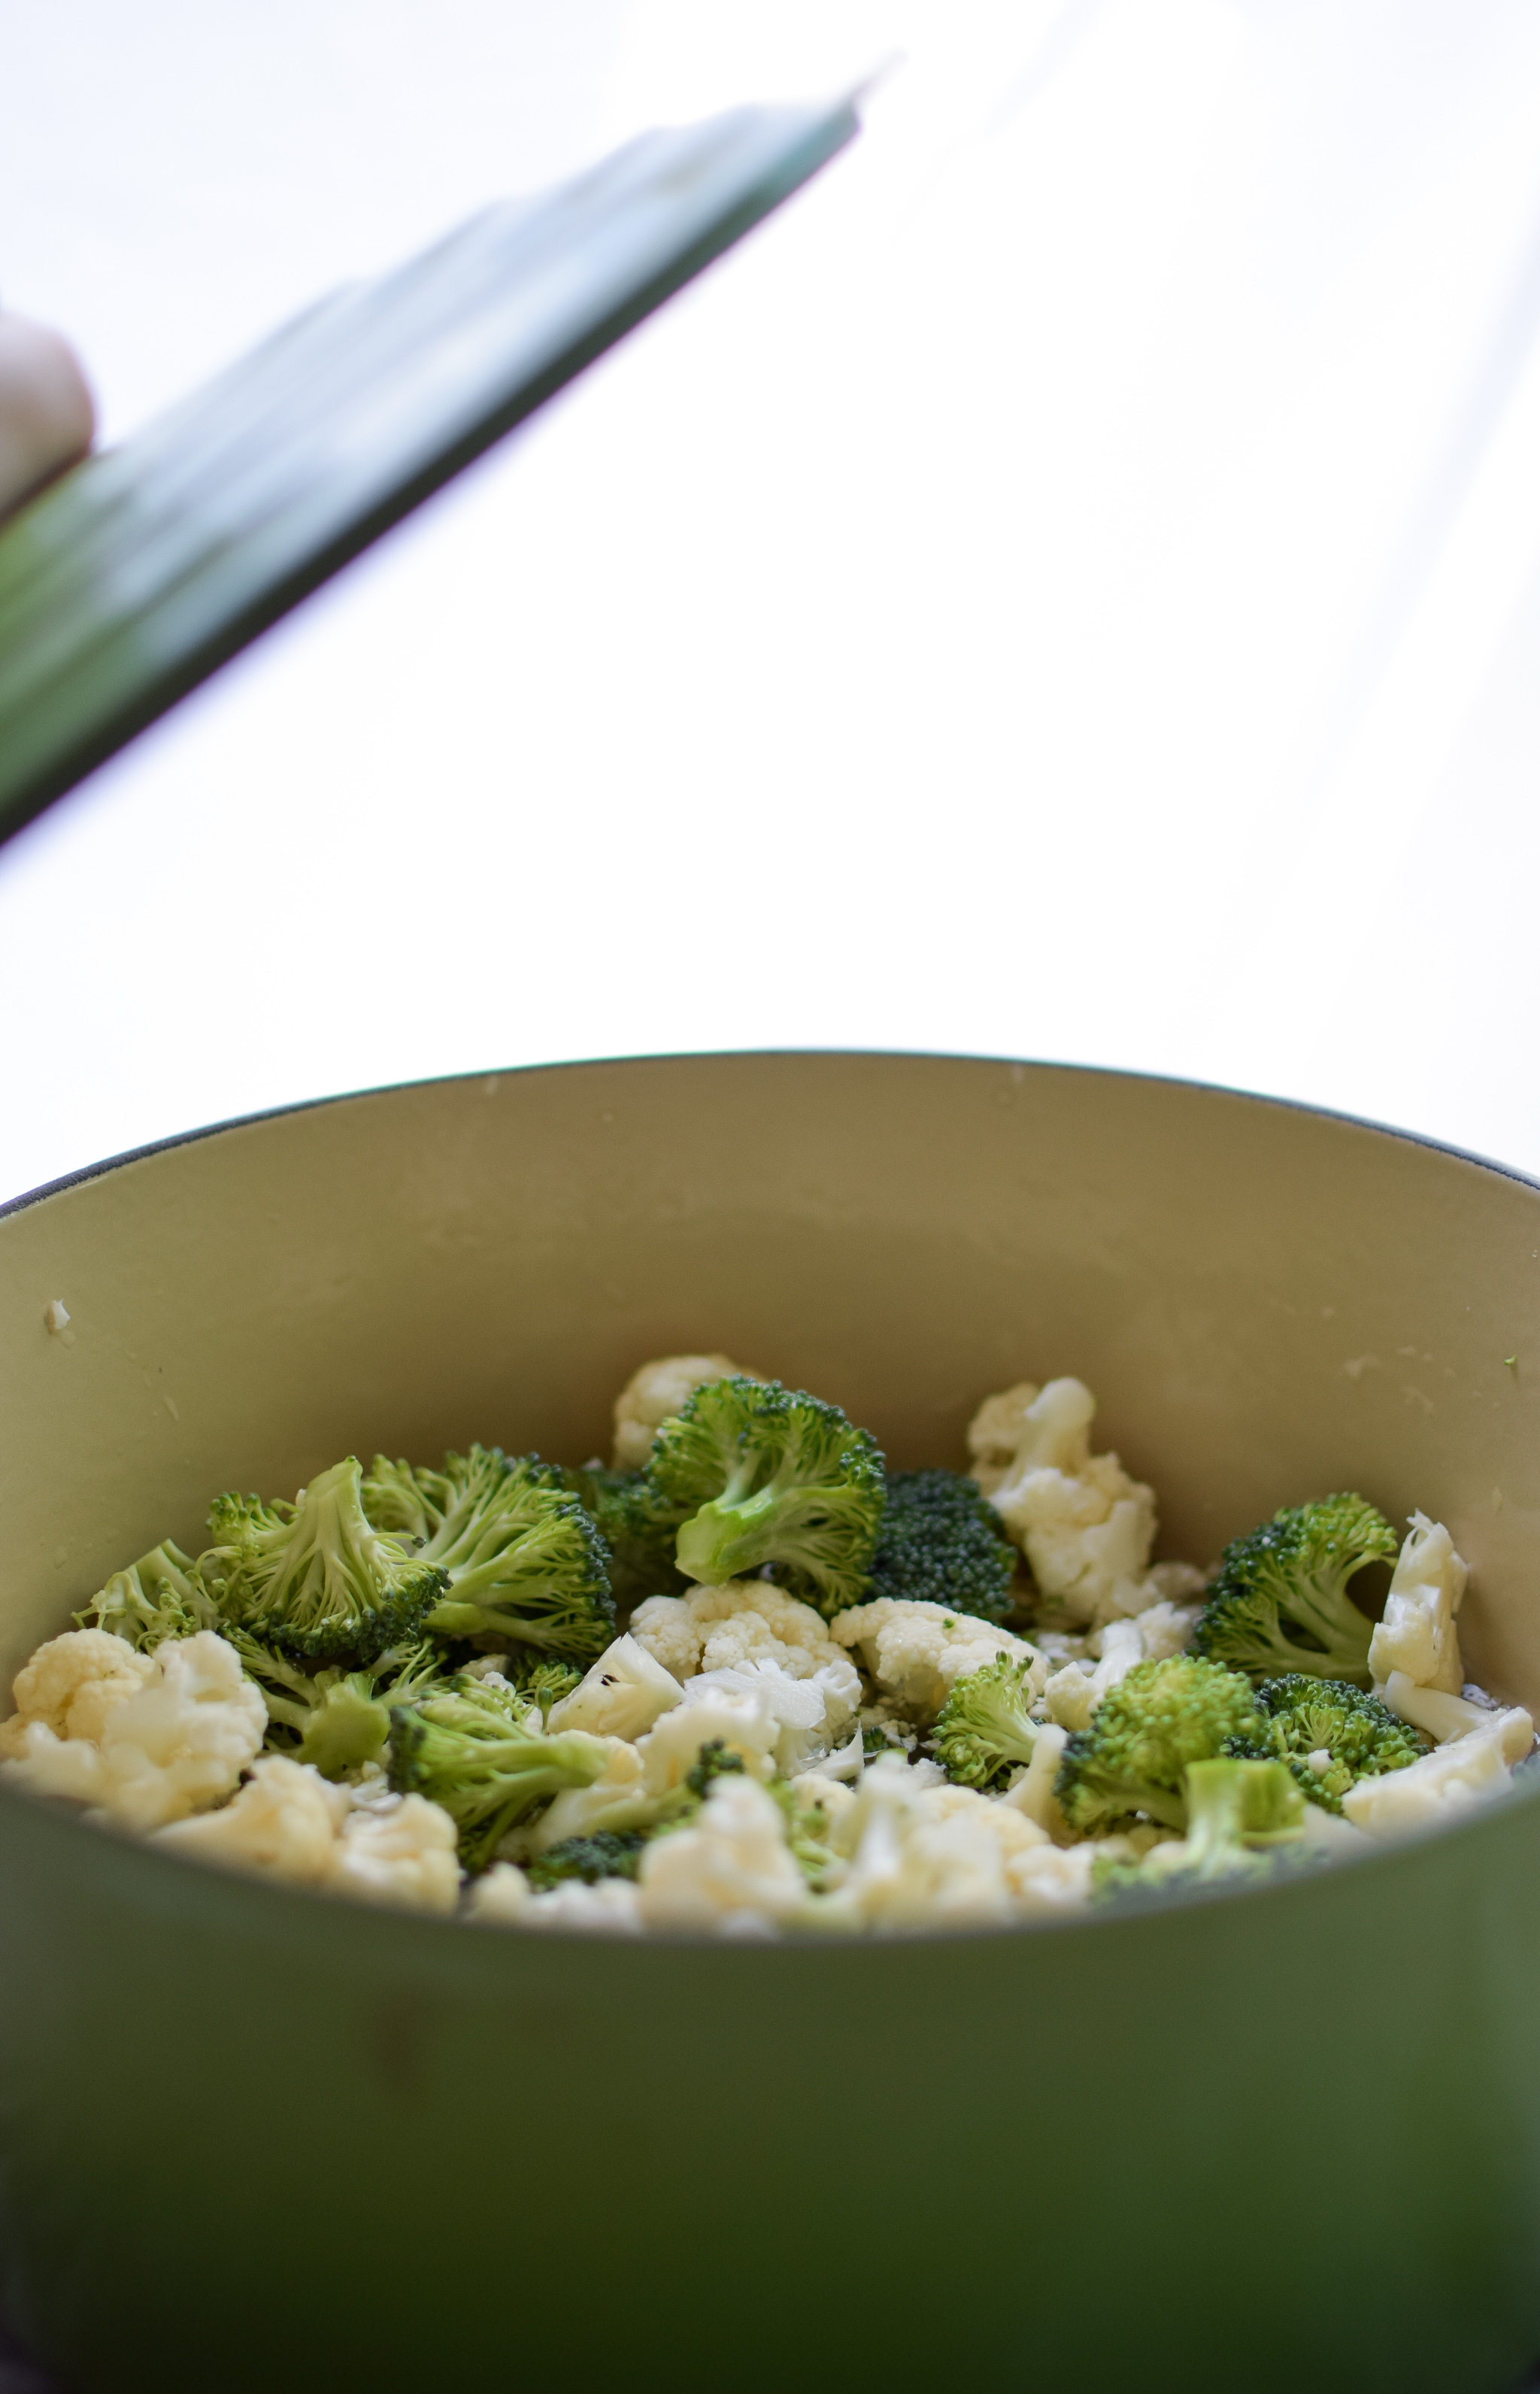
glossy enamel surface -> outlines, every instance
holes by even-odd
[[[1298,1886],[1134,1919],[875,1947],[606,1945],[519,1938],[373,1913],[192,1869],[0,1793],[0,2226],[15,2316],[78,2389],[508,2384],[573,2377],[770,2386],[843,2372],[877,2347],[898,2374],[1214,2388],[1324,2383],[1499,2391],[1540,2348],[1540,1808],[1520,1796],[1455,1832]],[[1540,1703],[1540,1190],[1489,1166],[1356,1124],[1207,1090],[1066,1070],[930,1059],[770,1055],[574,1067],[410,1087],[240,1125],[75,1181],[0,1218],[0,1664],[8,1672],[122,1561],[168,1533],[195,1546],[207,1496],[225,1484],[288,1490],[348,1449],[428,1454],[477,1435],[575,1460],[605,1445],[612,1395],[645,1354],[715,1346],[841,1401],[903,1464],[954,1460],[977,1399],[1015,1377],[1075,1371],[1099,1391],[1103,1436],[1163,1496],[1163,1551],[1202,1559],[1276,1504],[1339,1484],[1447,1519],[1475,1573],[1465,1617],[1468,1666],[1503,1694]],[[51,1298],[69,1308],[72,1344],[44,1327]]]

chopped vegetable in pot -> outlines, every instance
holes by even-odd
[[[831,1402],[740,1370],[719,1353],[644,1363],[617,1400],[614,1458],[561,1468],[480,1445],[434,1466],[344,1457],[289,1501],[223,1493],[211,1505],[208,1547],[195,1559],[167,1541],[122,1572],[20,1670],[0,1741],[0,1775],[180,1853],[322,1890],[514,1928],[766,1937],[1005,1926],[1270,1882],[1450,1819],[1502,1790],[1534,1742],[1531,1716],[1464,1682],[1457,1619],[1468,1574],[1445,1528],[1415,1513],[1404,1543],[1364,1496],[1344,1492],[1290,1506],[1231,1544],[1210,1572],[1152,1560],[1154,1493],[1089,1445],[1096,1401],[1079,1381],[1023,1382],[983,1401],[967,1436],[974,1469],[888,1472],[873,1438]],[[1396,1560],[1379,1623],[1354,1599],[1367,1564]]]

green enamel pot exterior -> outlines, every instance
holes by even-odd
[[[10,2315],[76,2394],[626,2385],[960,2384],[1504,2394],[1540,2348],[1540,1797],[1520,1793],[1454,1829],[1301,1883],[1134,1917],[883,1944],[629,1944],[493,1932],[356,1907],[191,1866],[0,1789],[0,2241]],[[227,1484],[285,1491],[348,1449],[428,1455],[477,1435],[578,1460],[606,1444],[610,1399],[645,1355],[712,1347],[842,1401],[902,1464],[957,1460],[971,1408],[1010,1379],[1078,1372],[1102,1399],[1099,1435],[1163,1496],[1163,1551],[1203,1558],[1276,1504],[1341,1484],[1444,1518],[1472,1566],[1467,1666],[1502,1693],[1540,1706],[1540,1190],[1490,1166],[1351,1122],[1218,1092],[1111,1074],[940,1059],[770,1055],[570,1067],[410,1087],[241,1124],[77,1179],[0,1217],[0,1666],[7,1675],[123,1561],[168,1533],[195,1546],[207,1497]],[[71,1313],[70,1340],[44,1327],[52,1298]]]

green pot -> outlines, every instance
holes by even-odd
[[[11,2316],[77,2394],[596,2385],[960,2384],[1497,2394],[1540,2348],[1540,1805],[1518,1793],[1458,1827],[1305,1881],[1123,1919],[866,1944],[588,1941],[449,1926],[203,1870],[0,1789],[0,2243]],[[1469,1672],[1540,1708],[1540,1190],[1494,1167],[1356,1123],[1192,1086],[994,1061],[802,1054],[599,1064],[412,1086],[255,1120],[130,1158],[16,1206],[0,1223],[4,1386],[0,1661],[6,1676],[121,1563],[167,1535],[196,1547],[208,1496],[227,1485],[286,1492],[346,1451],[428,1455],[477,1436],[576,1460],[606,1446],[612,1396],[646,1355],[716,1347],[841,1401],[902,1465],[954,1460],[978,1399],[1018,1377],[1078,1373],[1101,1398],[1099,1435],[1162,1494],[1165,1551],[1202,1559],[1278,1504],[1342,1485],[1445,1519],[1474,1572],[1462,1625]]]

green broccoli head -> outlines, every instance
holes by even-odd
[[[1069,1738],[1056,1780],[1055,1794],[1069,1824],[1082,1835],[1107,1834],[1137,1813],[1180,1831],[1188,1821],[1182,1783],[1188,1766],[1220,1756],[1228,1740],[1252,1731],[1258,1718],[1253,1690],[1244,1677],[1218,1664],[1182,1654],[1137,1666],[1104,1696],[1087,1729]]]
[[[573,1836],[560,1841],[530,1861],[526,1868],[530,1885],[537,1891],[547,1891],[564,1883],[578,1880],[590,1885],[609,1876],[635,1880],[641,1852],[648,1840],[644,1831],[599,1831],[587,1835]]]
[[[440,1637],[456,1638],[486,1637],[590,1662],[613,1638],[614,1612],[607,1574],[608,1548],[588,1515],[556,1470],[531,1455],[512,1462],[498,1450],[473,1446],[466,1456],[450,1454],[441,1473],[376,1457],[363,1493],[372,1518],[423,1540],[415,1559],[438,1571],[446,1585],[427,1624]]]
[[[1306,1801],[1286,1767],[1276,1759],[1218,1757],[1190,1763],[1182,1778],[1187,1826],[1183,1840],[1156,1846],[1138,1862],[1098,1863],[1092,1882],[1098,1897],[1149,1896],[1180,1888],[1241,1878],[1263,1878],[1317,1857],[1299,1844]]]
[[[566,1468],[563,1480],[593,1519],[608,1548],[610,1585],[618,1611],[627,1612],[650,1595],[679,1595],[691,1585],[675,1559],[675,1539],[681,1517],[678,1507],[663,1505],[644,1470],[611,1470],[597,1467]]]
[[[685,1775],[684,1785],[698,1798],[704,1798],[714,1781],[720,1776],[744,1771],[744,1763],[742,1755],[727,1745],[724,1740],[718,1737],[701,1744],[694,1764]]]
[[[1375,1560],[1393,1561],[1399,1548],[1395,1533],[1383,1516],[1361,1496],[1348,1492],[1278,1512],[1270,1521],[1228,1546],[1195,1633],[1194,1651],[1259,1680],[1294,1673],[1369,1684],[1368,1651],[1373,1624],[1348,1598],[1348,1585],[1357,1572]]]
[[[224,1624],[217,1603],[201,1580],[196,1562],[167,1540],[125,1570],[113,1574],[88,1606],[73,1616],[78,1627],[97,1627],[120,1637],[139,1651],[148,1652],[168,1638],[179,1639],[208,1628],[221,1629]]]
[[[867,1600],[884,1598],[934,1602],[994,1622],[1003,1621],[1012,1610],[1016,1551],[1001,1533],[999,1518],[970,1479],[949,1470],[938,1468],[887,1474],[885,1506],[872,1564]]]
[[[217,1499],[208,1517],[213,1546],[199,1560],[198,1571],[227,1621],[240,1624],[288,1653],[313,1659],[367,1662],[389,1646],[415,1634],[444,1585],[443,1574],[430,1562],[409,1553],[400,1538],[380,1532],[362,1508],[362,1472],[356,1458],[350,1457],[315,1477],[293,1505],[229,1493]]]
[[[502,1674],[520,1692],[537,1705],[544,1720],[555,1704],[575,1690],[585,1675],[578,1666],[530,1651],[522,1657],[510,1657]]]
[[[792,1591],[817,1603],[828,1617],[863,1599],[885,1501],[883,1456],[868,1432],[855,1428],[837,1406],[781,1385],[731,1376],[698,1388],[657,1434],[646,1476],[660,1510],[673,1509],[681,1523],[676,1543],[678,1566],[693,1581],[715,1585],[770,1565]]]
[[[1292,1673],[1262,1683],[1256,1692],[1260,1721],[1254,1730],[1227,1743],[1227,1754],[1278,1759],[1288,1767],[1307,1799],[1335,1813],[1342,1812],[1342,1797],[1360,1779],[1404,1768],[1431,1749],[1432,1739],[1399,1717],[1377,1697],[1347,1681]]]
[[[538,1707],[514,1690],[461,1675],[443,1690],[400,1707],[393,1716],[389,1782],[398,1792],[421,1794],[448,1810],[459,1827],[461,1859],[472,1872],[483,1868],[501,1838],[541,1800],[566,1788],[586,1786],[602,1774],[610,1756],[606,1742],[580,1731],[545,1735]]]
[[[316,1766],[326,1778],[338,1779],[353,1769],[380,1757],[388,1740],[393,1707],[427,1691],[438,1676],[441,1655],[431,1641],[423,1638],[386,1651],[368,1668],[348,1673],[334,1667],[309,1670],[240,1624],[226,1624],[220,1632],[238,1652],[245,1673],[260,1689],[270,1716],[265,1747]]]
[[[1010,1766],[1030,1761],[1040,1726],[1030,1717],[1034,1696],[1031,1683],[1032,1660],[1004,1655],[956,1680],[940,1715],[930,1740],[933,1754],[954,1782],[978,1788],[986,1787]]]

